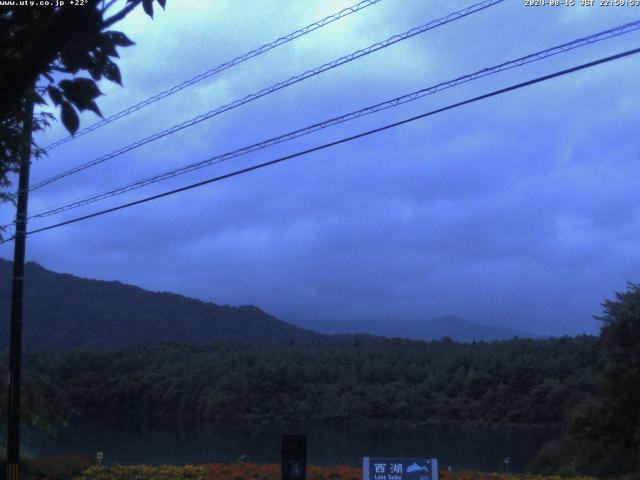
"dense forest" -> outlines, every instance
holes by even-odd
[[[138,417],[163,418],[179,417],[196,420],[343,421],[400,421],[418,424],[559,424],[568,409],[593,393],[592,367],[597,361],[596,337],[583,337],[540,340],[519,339],[488,343],[463,344],[447,340],[430,343],[404,340],[356,339],[348,344],[263,345],[221,344],[207,346],[172,344],[150,347],[135,347],[116,352],[73,352],[65,354],[42,354],[29,357],[27,361],[32,368],[45,372],[69,394],[72,404],[86,415],[106,411]]]

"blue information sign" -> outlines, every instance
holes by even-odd
[[[384,457],[363,457],[363,480],[438,480],[438,468],[437,459],[396,458]]]

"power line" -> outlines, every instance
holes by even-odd
[[[205,79],[209,78],[221,72],[283,45],[345,17],[383,0],[364,0],[295,31],[208,70],[192,78],[148,98],[140,102],[107,117],[75,133],[50,144],[43,150],[50,151],[57,147],[102,127],[119,119],[125,117],[158,101],[174,94]]]
[[[60,205],[41,210],[33,214],[29,218],[42,218],[80,207],[155,183],[213,165],[287,141],[370,114],[398,106],[458,85],[504,71],[541,60],[607,39],[612,38],[640,29],[640,20],[612,28],[589,36],[578,39],[490,67],[485,68],[469,74],[383,102],[287,133],[229,152],[222,154],[194,163],[115,188],[101,193],[95,194]]]
[[[0,233],[3,237],[4,236],[5,231],[10,230],[12,233],[6,237],[11,239],[15,238],[15,224],[16,226],[15,220],[14,222],[7,224],[3,225],[0,229]]]
[[[30,231],[26,234],[33,234],[53,229],[92,218],[155,200],[178,193],[216,182],[270,166],[289,160],[368,136],[440,113],[506,93],[562,76],[639,53],[640,47],[576,66],[497,90],[418,115],[380,127],[288,155],[222,175],[175,189],[110,208]],[[0,243],[6,243],[12,239],[7,239]]]
[[[35,190],[61,179],[97,165],[154,141],[174,133],[255,100],[279,90],[285,88],[322,73],[417,35],[483,10],[500,3],[505,0],[486,0],[461,10],[451,13],[441,18],[399,34],[377,43],[295,76],[237,100],[145,138],[108,154],[44,180],[32,186],[30,190]]]

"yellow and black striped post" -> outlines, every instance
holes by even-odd
[[[18,480],[19,478],[19,468],[18,464],[8,463],[7,464],[7,480]]]

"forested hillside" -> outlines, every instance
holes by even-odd
[[[93,280],[52,272],[30,261],[25,270],[24,333],[24,349],[34,351],[58,351],[76,348],[89,349],[109,349],[141,344],[148,345],[166,341],[178,341],[188,343],[207,343],[219,341],[269,342],[320,341],[326,336],[283,322],[253,306],[229,307],[205,302],[166,292],[153,292],[122,283]],[[8,345],[8,332],[10,300],[11,263],[0,258],[0,345]]]
[[[347,344],[271,345],[224,344],[207,346],[168,344],[155,347],[130,348],[117,352],[80,352],[32,357],[28,361],[33,367],[46,372],[68,392],[75,407],[86,414],[111,412],[135,417],[170,418],[180,417],[199,420],[322,420],[379,421],[394,420],[416,423],[495,424],[548,424],[561,422],[565,411],[592,395],[592,368],[596,361],[595,337],[584,337],[546,340],[522,340],[471,344],[393,340],[355,340]]]

